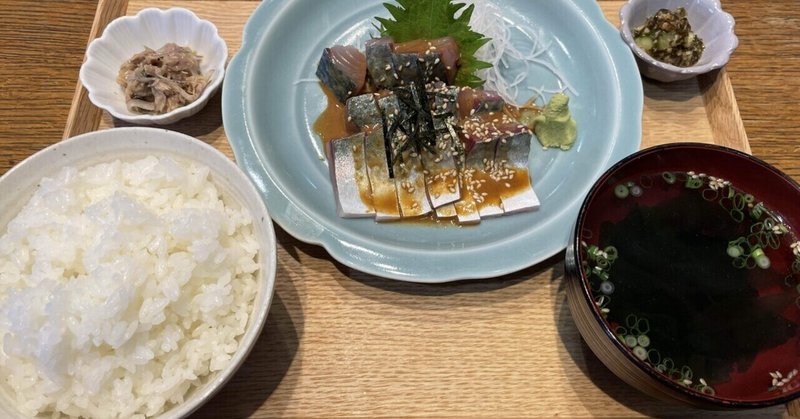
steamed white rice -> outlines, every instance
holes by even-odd
[[[238,338],[244,333],[257,291],[256,278],[258,247],[248,212],[224,198],[211,179],[208,167],[152,156],[136,161],[101,164],[82,170],[66,167],[56,177],[43,179],[37,191],[0,237],[0,372],[4,389],[23,413],[107,418],[153,416],[181,402],[190,390],[204,383],[204,377],[226,366],[239,345]]]

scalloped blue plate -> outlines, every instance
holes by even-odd
[[[240,167],[248,174],[263,195],[273,220],[299,240],[321,245],[338,261],[357,270],[399,280],[430,283],[475,278],[488,278],[510,273],[540,262],[565,249],[582,200],[594,182],[609,166],[640,148],[643,97],[641,80],[630,50],[606,19],[595,1],[550,1],[504,0],[502,11],[510,22],[539,29],[554,42],[546,54],[577,92],[569,104],[580,129],[577,144],[567,152],[533,147],[530,166],[534,188],[542,203],[538,211],[490,219],[471,227],[417,223],[378,224],[371,219],[342,219],[337,214],[327,164],[323,158],[321,142],[310,128],[327,103],[318,83],[311,82],[323,48],[336,44],[360,45],[374,33],[373,16],[387,16],[380,0],[264,0],[254,12],[244,30],[243,45],[228,67],[222,98],[224,127]],[[542,68],[536,68],[529,77],[533,87],[558,88],[555,76]]]

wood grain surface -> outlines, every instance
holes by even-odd
[[[89,93],[82,83],[78,82],[73,96],[69,114],[68,115],[63,137],[66,138],[98,129],[99,122],[102,114],[101,110],[92,104],[89,98]],[[112,21],[118,17],[124,15],[127,10],[128,5],[126,0],[99,0],[97,6],[87,43],[102,35],[104,28]]]
[[[194,415],[203,418],[298,416],[559,416],[571,417],[688,416],[743,416],[778,417],[786,411],[782,406],[753,412],[703,412],[650,399],[609,373],[581,340],[564,300],[562,254],[526,270],[500,278],[432,286],[395,282],[360,273],[333,261],[322,248],[299,242],[278,227],[278,268],[276,293],[265,330],[243,367],[216,397]],[[800,10],[796,0],[723,0],[723,7],[734,15],[741,43],[725,72],[672,85],[649,83],[645,84],[644,144],[693,140],[747,147],[742,142],[746,130],[752,152],[800,180],[800,121],[795,104],[800,81],[797,68],[800,63]],[[80,65],[97,6],[97,1],[0,1],[0,163],[0,174],[34,152],[59,140],[64,132]],[[129,14],[147,5],[188,7],[217,24],[232,54],[240,47],[242,24],[257,4],[249,1],[129,1]],[[225,139],[217,96],[193,119],[169,127],[201,138],[231,155]],[[613,23],[620,1],[600,1]],[[123,125],[103,115],[99,128]]]

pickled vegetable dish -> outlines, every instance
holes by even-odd
[[[652,16],[642,25],[635,28],[633,32],[635,43],[652,57],[662,62],[680,67],[688,67],[696,64],[700,59],[705,48],[704,42],[692,30],[686,11],[682,6],[675,10],[661,9]]]

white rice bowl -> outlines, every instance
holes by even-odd
[[[0,388],[3,397],[0,416],[28,416],[137,417],[186,415],[208,399],[240,366],[262,329],[273,291],[275,267],[274,235],[265,206],[249,181],[225,156],[204,143],[178,133],[148,128],[123,128],[88,134],[51,146],[15,167],[0,179],[0,279]]]

